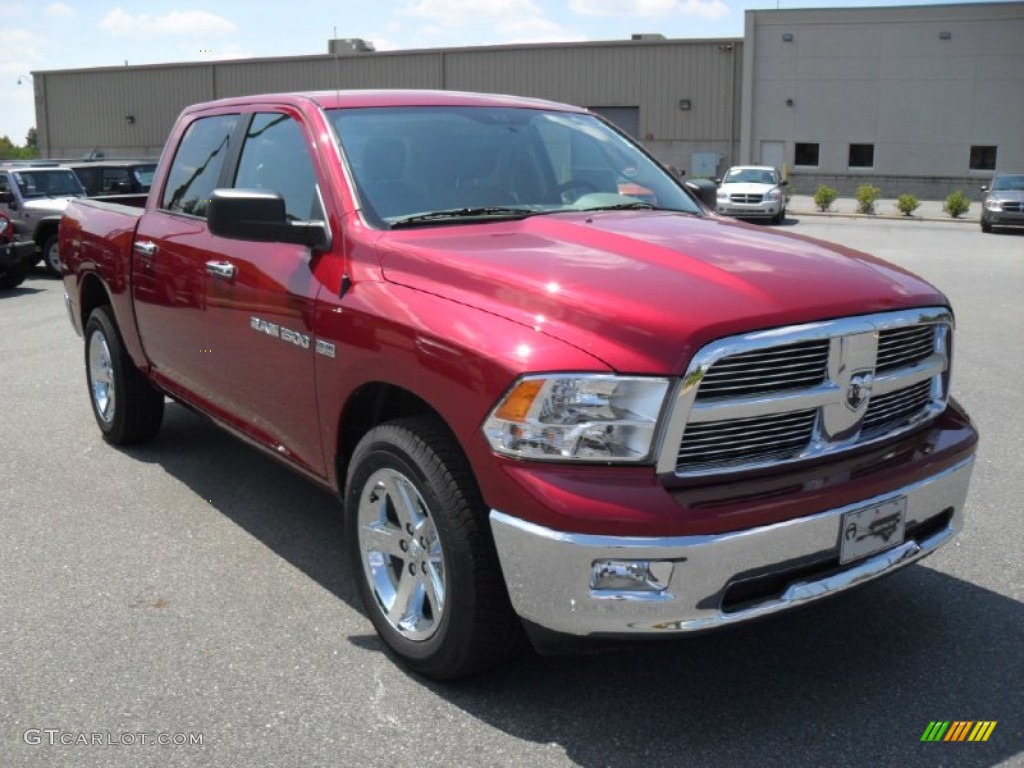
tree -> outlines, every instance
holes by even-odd
[[[10,160],[31,159],[39,156],[37,148],[30,146],[22,147],[14,144],[7,135],[0,136],[0,160]]]
[[[33,150],[38,154],[38,133],[36,127],[33,126],[28,129],[25,140],[25,144],[26,148]]]

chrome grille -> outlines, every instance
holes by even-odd
[[[867,436],[883,434],[908,424],[918,416],[926,413],[931,400],[931,382],[926,380],[910,386],[872,399],[865,415],[862,428],[862,434]]]
[[[1020,212],[1024,211],[1024,203],[1007,201],[1003,203],[1003,211],[1008,212]]]
[[[735,397],[762,394],[774,391],[805,388],[821,383],[825,378],[829,349],[829,341],[825,339],[780,346],[727,357],[715,363],[703,377],[698,394],[700,401],[720,397]]]
[[[731,202],[743,204],[752,204],[761,203],[763,199],[763,194],[732,194],[730,197]]]
[[[926,308],[794,326],[723,339],[702,349],[692,360],[671,410],[658,459],[658,471],[686,477],[764,467],[841,452],[902,433],[939,414],[946,406],[953,317],[945,308]]]
[[[679,463],[688,467],[723,468],[742,462],[793,457],[803,451],[811,437],[816,416],[815,409],[769,416],[701,423],[692,426],[688,429],[678,456]]]
[[[935,326],[926,325],[889,329],[880,332],[879,338],[876,373],[897,369],[918,363],[933,353],[935,340]]]

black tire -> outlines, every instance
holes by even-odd
[[[781,210],[778,214],[773,217],[772,222],[775,225],[780,225],[784,223],[785,217],[785,210]]]
[[[85,362],[90,401],[96,421],[105,439],[116,446],[140,443],[153,439],[160,430],[164,408],[164,395],[150,384],[137,369],[124,347],[109,307],[101,305],[91,313],[85,328]]]
[[[62,275],[61,265],[59,255],[59,242],[58,235],[55,233],[47,238],[42,247],[42,263],[49,274],[59,277]]]
[[[442,681],[463,677],[498,665],[523,647],[525,635],[509,601],[482,500],[468,464],[455,439],[437,418],[410,416],[375,427],[360,440],[350,462],[345,495],[345,529],[352,566],[365,610],[386,646],[408,667],[430,679]]]
[[[30,265],[27,260],[23,260],[16,263],[0,269],[0,289],[11,289],[15,288],[23,283],[27,277],[29,271]]]
[[[986,233],[990,233],[992,230],[992,225],[982,217],[980,224],[982,232]]]

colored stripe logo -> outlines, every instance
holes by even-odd
[[[920,740],[924,742],[951,741],[959,742],[966,741],[979,742],[988,741],[998,721],[930,721]]]

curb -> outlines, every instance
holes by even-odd
[[[980,219],[976,218],[929,217],[925,216],[891,216],[875,214],[868,214],[846,213],[835,211],[817,211],[795,210],[788,208],[787,215],[800,216],[811,216],[831,218],[862,219],[880,221],[909,221],[966,224],[979,224]]]

